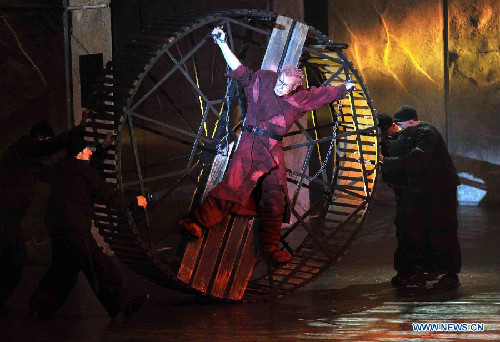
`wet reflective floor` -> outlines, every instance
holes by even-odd
[[[143,279],[124,268],[126,283],[136,291],[147,290],[153,294],[152,301],[131,319],[121,318],[110,320],[91,291],[82,274],[68,301],[53,319],[39,321],[28,315],[27,298],[36,286],[47,266],[27,265],[21,284],[10,302],[15,310],[9,319],[0,319],[0,341],[274,341],[462,341],[500,341],[500,213],[488,208],[459,207],[459,233],[463,257],[463,268],[460,274],[461,288],[453,291],[435,291],[430,281],[425,289],[412,289],[398,290],[390,286],[390,279],[394,274],[392,267],[392,256],[395,246],[395,229],[392,223],[394,209],[392,205],[376,203],[365,226],[345,259],[329,273],[307,287],[275,302],[243,304],[218,303],[164,289]],[[414,331],[412,323],[456,323],[456,325],[437,325],[433,327],[444,331]]]

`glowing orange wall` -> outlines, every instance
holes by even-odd
[[[362,74],[368,86],[378,112],[392,113],[402,104],[411,104],[417,108],[420,118],[436,126],[446,138],[447,125],[449,148],[464,184],[458,190],[462,202],[483,203],[500,200],[500,80],[500,1],[494,0],[471,1],[467,0],[411,0],[386,1],[378,0],[329,0],[329,23],[330,39],[349,44],[348,54]],[[445,39],[448,39],[449,66],[449,92],[445,86]],[[445,19],[448,13],[448,34],[443,36]]]

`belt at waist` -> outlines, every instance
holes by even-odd
[[[272,133],[259,127],[257,127],[249,125],[245,125],[243,128],[244,130],[257,134],[269,137],[270,138],[278,141],[282,141],[283,140],[283,136],[282,136],[275,134]]]

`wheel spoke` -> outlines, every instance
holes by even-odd
[[[160,126],[176,132],[179,133],[195,138],[196,143],[200,140],[204,142],[209,144],[213,142],[212,140],[204,137],[178,128],[155,119],[150,118],[146,116],[133,112],[131,112],[131,116],[149,122],[153,123]]]
[[[158,88],[160,92],[173,108],[175,113],[179,116],[182,121],[188,126],[193,133],[195,132],[194,128],[192,127],[186,119],[186,117],[182,114],[181,110],[177,107],[173,100],[166,92],[162,87]],[[148,73],[148,77],[154,82],[157,83],[157,81],[151,73]]]
[[[336,260],[334,255],[332,255],[330,250],[326,244],[318,237],[316,235],[311,227],[303,220],[302,216],[298,214],[294,208],[291,208],[292,214],[295,216],[302,226],[308,233],[308,235],[312,238],[319,248],[330,260],[330,261],[335,262]]]
[[[179,68],[180,72],[184,75],[193,88],[202,99],[207,107],[211,110],[214,115],[220,120],[221,118],[218,112],[213,105],[206,97],[201,90],[198,89],[195,83],[191,78],[187,72],[182,68]],[[176,60],[174,56],[168,51],[166,51],[170,59],[171,58],[176,64]],[[237,140],[237,136],[234,134],[235,133],[230,131],[229,134],[231,134],[233,139]],[[207,120],[205,114],[203,120]]]
[[[144,184],[162,179],[174,177],[181,175],[184,177],[189,173],[196,167],[197,167],[197,163],[194,165],[187,171],[185,169],[176,171],[169,172],[158,176],[151,177],[145,178],[141,178],[140,180],[136,181],[127,182],[122,185],[125,187],[131,187],[140,184]]]
[[[202,136],[201,136],[204,126],[206,119],[206,118],[208,111],[205,109],[203,113],[202,121],[201,122],[198,130],[198,134],[196,138],[195,137],[195,142],[193,145],[193,147],[188,161],[186,169],[188,169],[190,168],[194,158],[194,156],[196,152],[196,146],[198,142],[199,138],[200,140]]]
[[[303,51],[310,53],[311,55],[315,55],[324,59],[328,60],[337,64],[339,64],[343,65],[344,63],[345,62],[341,59],[335,58],[326,54],[310,48],[304,46]]]
[[[354,210],[351,214],[346,217],[343,222],[338,225],[333,232],[329,233],[327,236],[327,241],[334,237],[338,232],[344,228],[347,224],[351,222],[352,218],[353,218],[365,207],[367,203],[366,201],[362,201]]]
[[[168,188],[163,190],[156,191],[155,194],[155,202],[158,203],[167,198],[174,190],[178,188],[184,179],[188,176],[187,174],[183,174],[175,183]]]
[[[361,195],[344,187],[344,186],[336,184],[332,189],[333,191],[337,191],[342,192],[349,195],[356,197],[365,201],[371,197]]]
[[[240,21],[232,18],[227,18],[227,22],[230,22],[242,27],[246,28],[255,32],[257,32],[267,36],[270,36],[271,34],[271,30],[266,30],[255,27]]]
[[[282,234],[281,239],[284,240],[294,231],[300,226],[300,222],[298,219],[295,223],[288,227],[286,227],[286,231]],[[301,218],[304,220],[309,216],[312,214],[319,204],[323,202],[322,199],[320,199],[310,206],[310,208],[302,214]]]
[[[359,158],[359,163],[361,164],[364,190],[368,197],[370,193],[368,182],[368,177],[364,157],[360,135],[356,135],[357,146]],[[351,105],[353,122],[354,122],[355,130],[359,132],[359,127],[357,118],[356,109],[356,105],[355,107],[352,91],[349,94],[349,100]],[[346,76],[348,76],[347,71],[346,72]]]
[[[376,126],[373,126],[363,129],[356,130],[348,132],[340,133],[335,136],[335,139],[345,138],[346,137],[354,135],[373,135],[371,134],[374,130],[376,132],[377,128]],[[286,146],[282,149],[285,151],[291,150],[307,146],[313,145],[324,142],[332,140],[332,136],[322,138],[313,140],[302,143]]]
[[[156,135],[160,136],[187,146],[192,146],[194,142],[186,140],[181,139],[172,135],[159,131],[147,126],[139,124],[140,123],[136,123],[133,125],[137,128],[139,128],[152,133]],[[212,148],[202,145],[198,145],[198,150],[206,151],[212,153],[216,153],[216,150]]]
[[[312,146],[309,146],[306,155],[302,164],[302,167],[300,173],[301,175],[305,175],[305,173],[309,164],[310,159],[312,150]],[[302,186],[305,177],[301,176],[297,184],[292,200],[292,207],[296,204],[300,190]],[[312,140],[312,138],[309,134],[304,128],[299,121],[295,121],[295,123],[299,129],[304,135],[307,139],[308,141]]]
[[[188,54],[178,61],[174,58],[173,60],[175,64],[173,68],[165,75],[161,79],[161,80],[154,85],[151,89],[136,102],[128,111],[133,111],[141,104],[155,91],[170,77],[172,76],[174,72],[178,69],[182,69],[181,66],[187,60],[198,50],[206,43],[206,40],[201,40]],[[171,56],[171,54],[168,49],[164,52]]]
[[[333,122],[325,124],[321,125],[319,125],[313,124],[313,126],[306,128],[305,128],[302,130],[289,131],[285,136],[286,137],[292,136],[300,134],[303,134],[303,131],[312,132],[317,131],[324,128],[327,128],[335,126],[335,123]]]
[[[144,195],[146,190],[144,188],[142,172],[140,163],[137,149],[137,145],[134,132],[133,121],[130,115],[126,119],[128,122],[130,134],[133,150],[139,184],[141,194]],[[150,227],[149,220],[149,216],[147,211],[145,211],[146,226],[146,230],[148,241],[148,245],[151,249]]]

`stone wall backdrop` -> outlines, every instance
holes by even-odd
[[[437,127],[445,137],[463,183],[459,188],[459,201],[463,204],[490,204],[500,201],[500,121],[500,67],[499,63],[500,55],[499,24],[500,1],[496,0],[400,0],[396,1],[368,0],[329,0],[329,31],[331,40],[349,43],[348,54],[360,71],[371,92],[377,111],[392,114],[401,104],[410,104],[416,107],[421,119]],[[392,193],[384,184],[378,184],[378,200],[393,200]],[[448,52],[447,64],[444,55]]]
[[[471,1],[463,0],[452,0],[449,7],[450,19],[449,40],[450,62],[450,141],[452,153],[463,183],[460,193],[462,200],[474,203],[478,201],[483,204],[499,201],[500,195],[500,19],[500,0],[490,0]]]

